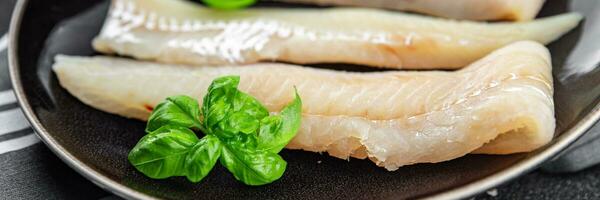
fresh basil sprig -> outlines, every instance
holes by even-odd
[[[289,142],[293,138],[300,127],[302,102],[297,93],[294,100],[277,115],[270,115],[267,109],[255,98],[238,90],[239,76],[226,76],[214,80],[208,89],[201,108],[195,99],[185,96],[173,96],[158,104],[149,118],[146,129],[147,133],[130,152],[128,158],[131,164],[139,171],[151,178],[160,179],[176,176],[184,176],[192,182],[198,182],[204,178],[216,164],[217,160],[234,175],[236,179],[248,185],[262,185],[270,183],[280,178],[286,169],[287,163],[278,154]],[[198,139],[193,130],[201,131],[206,135],[202,138]]]
[[[213,8],[225,10],[229,10],[238,9],[242,8],[247,7],[255,3],[256,3],[257,0],[202,0],[204,3]]]

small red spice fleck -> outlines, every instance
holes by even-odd
[[[144,104],[144,107],[149,111],[153,111],[153,107],[147,104]]]

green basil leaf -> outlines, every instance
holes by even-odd
[[[203,129],[200,120],[200,112],[198,102],[194,99],[187,96],[182,95],[180,96],[175,96],[169,97],[164,101],[158,104],[152,113],[148,120],[146,131],[149,133],[160,128],[161,127],[166,125],[179,126],[189,128]]]
[[[235,112],[243,113],[252,117],[259,120],[270,115],[268,111],[258,100],[251,96],[243,92],[239,91],[235,98],[233,103],[235,103],[233,107]]]
[[[150,178],[161,179],[173,176],[185,176],[185,162],[187,154],[198,141],[198,139],[194,132],[193,132],[187,128],[172,126],[164,126],[144,136],[130,152],[128,156],[128,159],[135,168]]]
[[[220,159],[221,164],[227,168],[234,176],[238,180],[248,185],[262,185],[270,183],[280,178],[283,174],[287,165],[287,164],[278,154],[266,151],[257,151],[238,147],[234,144],[228,144],[223,145],[222,152]]]
[[[238,148],[248,149],[252,150],[256,150],[257,149],[258,139],[256,134],[238,134],[234,136],[223,141],[230,145],[233,145]]]
[[[187,179],[193,182],[198,182],[204,178],[212,169],[220,156],[221,152],[221,143],[217,137],[213,135],[206,135],[191,149],[185,161],[185,166],[187,175]]]
[[[261,119],[269,115],[267,109],[253,97],[237,90],[239,82],[239,77],[235,76],[229,76],[215,79],[209,88],[208,94],[205,96],[202,108],[206,126],[211,132],[216,134],[221,138],[230,138],[239,133],[249,134],[254,133],[258,130]]]
[[[258,146],[257,148],[275,153],[280,152],[293,138],[299,130],[302,116],[301,115],[302,103],[300,98],[296,91],[294,101],[288,105],[277,115],[266,117],[261,120],[261,126],[258,135]]]
[[[226,77],[221,77],[214,80],[209,87],[207,93],[203,99],[202,114],[205,126],[211,132],[216,132],[212,130],[218,128],[219,123],[225,119],[229,114],[232,109],[234,99],[237,93],[237,86],[239,83],[239,77],[235,76],[224,76]]]
[[[256,3],[257,0],[202,0],[204,3],[213,8],[225,10],[230,10],[243,8],[251,5],[255,3]]]
[[[224,138],[229,138],[235,135],[240,133],[247,134],[251,134],[256,133],[259,127],[261,119],[269,115],[267,110],[259,101],[252,97],[240,91],[239,90],[234,97],[229,115],[227,116],[219,123],[217,132],[224,133],[228,136]]]
[[[258,129],[259,125],[259,120],[250,115],[240,112],[236,112],[238,113],[233,113],[225,120],[223,122],[224,125],[223,130],[234,134],[239,132],[247,134],[253,133]]]

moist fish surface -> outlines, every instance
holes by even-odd
[[[218,77],[228,75],[240,75],[239,89],[255,97],[272,112],[278,112],[293,99],[295,85],[303,102],[303,116],[301,128],[296,136],[286,148],[328,153],[339,158],[368,158],[389,170],[394,170],[401,166],[417,163],[434,163],[457,158],[469,153],[502,154],[532,151],[548,143],[553,136],[555,126],[551,66],[548,50],[536,42],[518,42],[496,51],[465,68],[454,72],[433,71],[425,72],[378,72],[366,73],[348,72],[302,67],[293,65],[270,63],[241,66],[226,66],[212,67],[161,64],[121,58],[58,56],[53,68],[61,85],[84,103],[101,110],[127,117],[146,120],[154,106],[169,96],[184,94],[202,100],[211,81]]]
[[[352,6],[361,6],[408,11],[423,13],[437,16],[457,19],[476,20],[507,20],[526,21],[534,19],[544,3],[544,0],[273,0],[275,1],[312,4],[325,5]]]
[[[556,39],[576,26],[582,17],[576,13],[565,14],[521,23],[494,23],[457,21],[381,10],[361,8],[298,9],[280,8],[251,8],[233,11],[222,11],[207,9],[194,3],[175,0],[113,0],[108,16],[100,33],[93,41],[93,47],[99,52],[124,55],[139,59],[150,60],[173,64],[208,65],[248,64],[264,61],[282,61],[301,64],[318,63],[346,63],[388,68],[419,69],[454,69],[461,68],[479,59],[494,50],[510,43],[521,40],[532,40],[546,44]]]

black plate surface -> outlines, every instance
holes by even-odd
[[[600,71],[595,70],[579,77],[562,81],[555,80],[555,96],[558,138],[550,145],[535,152],[502,156],[469,155],[455,160],[436,164],[420,164],[403,167],[396,171],[389,172],[367,160],[350,159],[350,162],[315,153],[287,150],[282,151],[282,155],[288,162],[288,169],[281,179],[270,185],[259,187],[249,187],[239,183],[219,165],[201,183],[193,184],[182,178],[173,178],[165,180],[152,180],[137,172],[126,160],[127,153],[144,134],[144,123],[101,112],[83,104],[59,86],[55,76],[50,69],[55,54],[82,55],[95,55],[89,42],[99,32],[109,3],[89,0],[30,0],[17,10],[15,17],[21,19],[13,23],[13,34],[18,34],[18,39],[12,42],[11,70],[16,92],[27,115],[44,141],[67,163],[93,181],[108,190],[126,197],[143,197],[149,195],[154,197],[174,199],[217,199],[226,198],[249,199],[283,199],[292,198],[315,199],[365,199],[412,198],[441,194],[445,197],[461,197],[482,191],[525,172],[547,159],[578,137],[599,115],[597,105],[600,100]],[[553,54],[554,71],[556,76],[561,73],[567,57],[579,40],[584,30],[580,27],[548,46]],[[550,0],[544,8],[541,17],[566,12],[568,1]],[[355,66],[337,66],[336,68],[355,70],[365,70]]]

